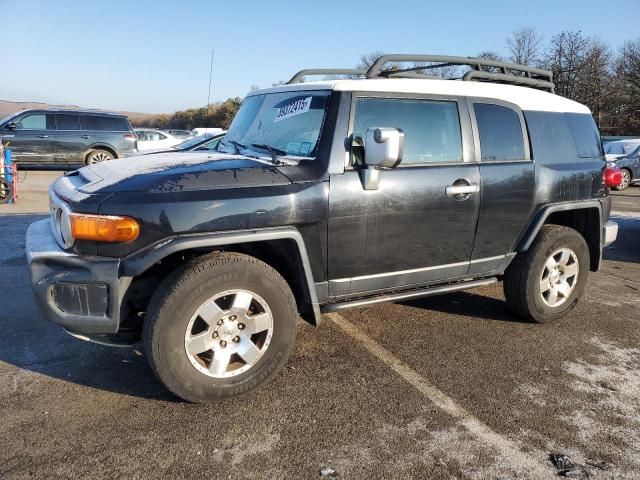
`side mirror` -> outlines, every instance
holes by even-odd
[[[404,147],[404,132],[396,128],[369,128],[366,133],[364,149],[364,163],[366,168],[362,170],[363,178],[363,186],[365,190],[375,190],[379,188],[380,176],[381,169],[389,169],[397,167],[402,160]]]
[[[6,124],[4,128],[7,130],[14,131],[17,129],[17,126],[15,122],[10,122]]]

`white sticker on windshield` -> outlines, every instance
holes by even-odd
[[[274,119],[274,123],[283,120],[305,113],[309,111],[311,105],[312,97],[305,97],[307,98],[300,99],[283,106],[279,108],[276,114]]]

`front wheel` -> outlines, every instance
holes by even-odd
[[[279,273],[266,264],[250,256],[234,253],[216,253],[193,261],[167,278],[159,287],[151,301],[145,322],[144,341],[150,363],[157,376],[168,389],[181,398],[196,403],[209,402],[234,397],[252,390],[272,379],[286,361],[294,343],[297,317],[296,302],[288,285]]]
[[[540,323],[548,323],[559,319],[566,315],[575,307],[585,290],[590,266],[590,257],[588,247],[581,234],[568,227],[553,225],[545,225],[541,229],[535,241],[528,251],[519,253],[505,272],[504,281],[504,292],[508,304],[513,311],[524,318]]]

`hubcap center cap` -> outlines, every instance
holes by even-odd
[[[557,270],[553,270],[550,274],[550,275],[549,279],[551,284],[558,283],[558,282],[560,278],[560,272]]]
[[[239,330],[236,323],[229,320],[225,320],[222,325],[221,325],[216,329],[218,336],[220,340],[229,341],[231,340],[239,334]]]

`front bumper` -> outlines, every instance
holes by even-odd
[[[51,230],[49,220],[41,220],[29,225],[26,236],[26,253],[30,271],[32,288],[37,303],[48,320],[62,326],[71,332],[94,334],[116,333],[118,330],[123,296],[131,281],[128,277],[119,277],[120,259],[79,256],[61,249],[56,242]]]
[[[618,232],[618,224],[612,221],[608,221],[603,228],[603,247],[606,247],[611,244],[616,240]]]

